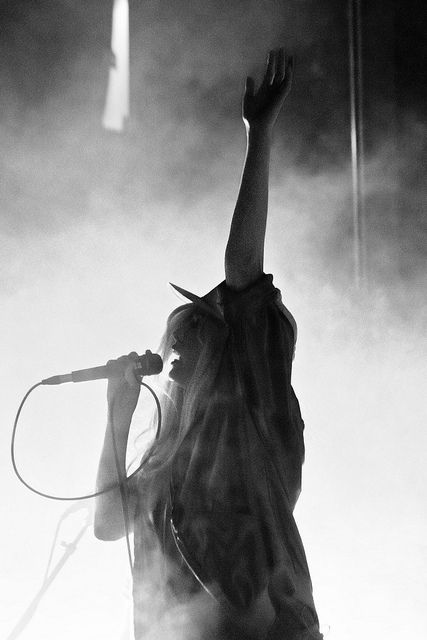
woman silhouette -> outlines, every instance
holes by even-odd
[[[256,91],[252,77],[246,81],[242,113],[247,135],[247,154],[225,254],[225,280],[202,298],[179,287],[174,287],[189,301],[170,314],[161,349],[165,361],[175,353],[162,401],[163,426],[143,456],[141,471],[127,485],[128,520],[134,533],[135,555],[134,574],[135,637],[142,640],[154,617],[158,620],[182,603],[197,603],[189,607],[192,629],[187,638],[295,640],[321,639],[304,549],[292,514],[301,488],[301,469],[304,457],[303,427],[298,401],[291,386],[291,371],[296,339],[296,324],[269,276],[263,273],[264,242],[267,216],[269,161],[274,125],[291,88],[293,60],[281,49],[270,51],[263,80]],[[127,438],[140,387],[135,370],[136,353],[121,357],[123,375],[108,382],[109,421],[98,473],[98,490],[112,485],[117,477],[111,433],[114,426],[118,459],[124,475]],[[121,495],[118,489],[101,495],[97,500],[94,535],[103,540],[115,540],[125,535]]]

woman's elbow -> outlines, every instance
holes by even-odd
[[[112,541],[120,539],[122,537],[117,529],[103,522],[98,522],[95,520],[93,529],[95,537],[99,540],[104,541]]]
[[[112,517],[104,516],[102,517],[95,515],[94,524],[93,528],[95,537],[99,540],[104,541],[115,541],[120,539],[126,535],[126,527],[122,516],[120,517]],[[128,533],[131,533],[133,529],[133,522],[129,522]]]
[[[102,496],[95,502],[94,523],[93,530],[96,538],[103,541],[114,541],[123,537],[128,533],[133,532],[135,515],[137,500],[137,493],[130,491],[124,504],[121,497],[115,493],[111,496]]]
[[[105,525],[94,524],[94,534],[97,539],[103,541],[111,541],[118,540],[121,536],[117,535],[117,531],[115,531],[110,528],[103,526]]]

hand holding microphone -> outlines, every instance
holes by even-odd
[[[126,356],[122,356],[115,360],[108,361],[106,367],[110,370],[111,374],[108,379],[107,398],[109,410],[113,415],[115,425],[119,428],[122,426],[128,428],[132,416],[138,402],[140,391],[140,376],[137,372],[140,365],[139,360],[139,355],[135,352],[131,352]]]
[[[132,352],[115,360],[108,361],[106,365],[73,371],[68,374],[58,375],[42,380],[40,384],[55,385],[70,382],[80,382],[108,378],[107,396],[110,411],[114,411],[116,421],[120,424],[126,424],[131,417],[138,401],[140,390],[140,377],[157,374],[162,371],[163,365],[161,357],[157,354],[153,354],[149,349],[140,357],[136,352]]]
[[[159,400],[151,387],[140,381],[141,377],[160,373],[164,367],[160,356],[148,350],[141,356],[134,352],[114,360],[110,360],[106,365],[72,372],[68,374],[54,376],[40,381],[32,386],[24,396],[19,406],[15,419],[12,432],[11,451],[12,466],[19,480],[29,489],[35,493],[44,497],[56,500],[69,500],[78,501],[100,496],[103,493],[108,493],[122,486],[120,479],[121,475],[125,476],[126,446],[133,413],[135,409],[139,396],[141,385],[147,387],[156,400],[158,415],[158,423],[157,432],[160,432],[161,418],[161,410]],[[93,380],[107,378],[109,382],[107,392],[109,409],[107,431],[102,455],[105,460],[105,473],[98,474],[98,487],[97,492],[71,498],[53,495],[37,490],[24,480],[17,468],[15,454],[15,439],[19,418],[23,407],[29,395],[41,385],[56,385],[68,382],[77,382]],[[117,463],[119,455],[123,461],[123,469],[119,470]],[[115,466],[116,472],[111,485],[111,472]],[[78,508],[73,506],[72,511]]]
[[[140,382],[141,376],[155,374],[161,372],[163,365],[160,356],[148,350],[140,357],[136,352],[132,352],[117,359],[108,361],[106,365],[106,370],[108,377],[107,398],[109,409],[109,415],[113,420],[116,429],[127,432],[140,395]]]

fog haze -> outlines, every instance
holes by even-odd
[[[327,640],[415,636],[425,630],[426,564],[425,472],[426,286],[425,176],[426,144],[425,97],[420,80],[426,53],[418,3],[392,3],[384,10],[377,1],[364,8],[365,130],[365,180],[367,283],[362,291],[354,283],[346,11],[342,3],[288,2],[131,2],[131,116],[122,135],[103,130],[101,123],[108,78],[111,7],[110,2],[20,1],[1,4],[0,224],[2,267],[0,275],[2,416],[0,464],[4,494],[0,591],[0,628],[6,637],[40,586],[56,524],[68,504],[50,502],[28,492],[13,475],[8,453],[14,414],[25,391],[43,377],[98,364],[132,350],[156,349],[168,312],[180,302],[168,286],[169,280],[202,295],[223,278],[223,254],[243,163],[245,142],[239,107],[246,74],[260,76],[267,49],[285,44],[296,56],[295,85],[277,125],[272,164],[265,270],[272,273],[300,327],[293,379],[307,428],[303,491],[296,512],[309,561],[321,624]],[[16,449],[21,470],[37,488],[64,496],[92,491],[105,425],[105,383],[37,389],[23,413]],[[124,542],[99,543],[89,530],[24,632],[22,639],[129,638],[129,573]],[[69,517],[59,540],[72,541],[85,517],[83,509]],[[139,427],[150,398],[142,398]]]

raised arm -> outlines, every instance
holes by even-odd
[[[270,151],[274,125],[291,87],[293,66],[293,57],[286,59],[284,49],[270,51],[264,78],[257,92],[252,77],[247,78],[243,101],[242,114],[247,136],[247,152],[238,197],[232,220],[225,256],[225,273],[227,286],[237,289],[243,289],[259,278],[263,271],[264,245],[268,204],[268,192]]]

